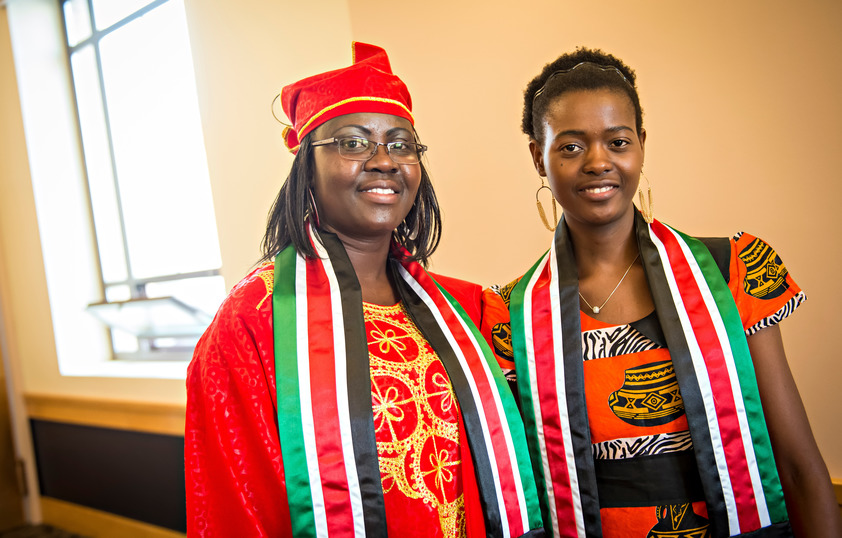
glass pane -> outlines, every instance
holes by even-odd
[[[156,338],[151,340],[151,348],[160,351],[188,351],[194,349],[200,337],[188,338]]]
[[[211,316],[215,314],[225,296],[224,279],[220,276],[214,276],[150,283],[146,285],[147,297],[159,297],[172,296],[186,304],[199,309]]]
[[[113,329],[111,330],[114,353],[134,353],[139,351],[139,341],[135,336],[125,331],[118,329]]]
[[[93,46],[87,46],[72,54],[71,61],[76,94],[95,228],[104,282],[122,281],[127,278],[127,274],[114,180],[113,176],[98,74]]]
[[[183,7],[180,1],[173,0],[108,35],[102,40],[101,51],[108,107],[132,272],[138,278],[218,268],[221,263],[191,58]]]
[[[66,0],[63,4],[63,9],[67,33],[68,45],[74,46],[85,39],[91,36],[92,32],[87,0]]]
[[[143,7],[149,4],[153,0],[94,0],[92,2],[97,29],[101,30],[107,28]]]

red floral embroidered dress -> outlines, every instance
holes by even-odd
[[[473,476],[469,452],[464,442],[458,406],[448,377],[440,360],[400,304],[393,306],[381,306],[363,303],[367,338],[370,356],[372,403],[379,463],[390,535],[406,537],[457,537],[466,535],[464,482],[464,475]]]
[[[206,337],[201,340],[187,374],[188,399],[185,438],[185,454],[188,537],[275,537],[292,535],[285,483],[285,470],[278,437],[275,366],[272,327],[273,266],[268,263],[255,269],[231,290]],[[371,364],[373,409],[375,414],[376,439],[390,536],[485,536],[483,518],[469,448],[450,384],[439,359],[400,306],[384,307],[366,305],[365,317]],[[479,286],[441,277],[448,283],[450,292],[462,299],[473,319],[478,319]]]

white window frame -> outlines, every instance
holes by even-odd
[[[117,166],[100,48],[100,44],[103,39],[146,14],[166,4],[172,0],[154,0],[105,28],[97,29],[93,0],[83,0],[87,5],[88,22],[91,30],[90,35],[77,43],[71,44],[64,6],[72,0],[57,0],[64,30],[68,66],[73,80],[72,56],[77,52],[91,46],[93,50],[97,72],[99,99],[102,105],[113,186],[115,195],[115,202],[122,241],[122,254],[126,269],[126,279],[107,281],[99,264],[97,266],[102,292],[101,297],[108,297],[108,288],[127,287],[131,297],[125,301],[110,302],[106,299],[89,304],[88,311],[96,315],[112,329],[120,327],[119,322],[114,324],[104,312],[115,313],[119,308],[146,309],[149,302],[145,287],[149,284],[167,282],[222,275],[219,267],[196,271],[156,275],[141,279],[134,274],[128,246],[129,240],[127,233],[121,197],[120,173]],[[192,354],[193,346],[183,344],[177,347],[155,348],[156,337],[148,330],[144,333],[136,333],[139,348],[137,352],[121,353],[115,349],[114,358],[124,360],[184,360]],[[210,321],[212,313],[204,313],[173,298],[169,298],[168,307],[197,320],[190,333],[182,336],[197,338]],[[94,213],[90,193],[88,211],[93,223]],[[81,124],[79,107],[75,106],[77,125]],[[80,130],[78,137],[84,146],[84,138]],[[77,98],[74,91],[74,103]]]
[[[51,318],[60,373],[65,376],[82,377],[116,377],[158,379],[184,379],[190,354],[171,361],[114,361],[108,334],[99,321],[83,312],[93,297],[104,297],[93,228],[75,104],[60,3],[56,0],[13,0],[6,3],[31,177],[50,309],[45,315]]]

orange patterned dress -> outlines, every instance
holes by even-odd
[[[602,322],[582,311],[580,315],[586,406],[599,495],[602,536],[613,538],[699,538],[710,536],[708,516],[684,405],[670,353],[656,312],[630,324],[614,325]],[[748,234],[739,234],[729,241],[728,283],[747,336],[778,323],[792,313],[806,298],[775,251],[765,242]],[[516,375],[509,317],[509,300],[516,281],[506,286],[489,288],[484,294],[482,329],[509,381],[513,392],[517,395]]]

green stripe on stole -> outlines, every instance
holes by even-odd
[[[278,423],[288,501],[293,533],[297,537],[316,537],[312,495],[305,449],[301,413],[280,413],[281,409],[301,409],[297,352],[297,325],[299,321],[296,315],[296,265],[298,257],[295,249],[288,247],[276,256],[274,269],[275,273],[273,295],[274,342],[276,386],[278,402]],[[280,356],[290,360],[279,360]],[[306,319],[300,321],[306,323]]]
[[[300,378],[309,372],[301,372],[302,365],[298,358],[300,352],[307,353],[298,346],[308,346],[308,342],[298,342],[301,324],[307,323],[307,315],[299,316],[297,311],[306,305],[307,293],[297,293],[302,288],[306,261],[298,255],[293,247],[289,247],[276,256],[273,296],[273,327],[278,408],[278,423],[293,536],[310,538],[317,535],[321,516],[314,507],[313,492],[322,486],[308,472],[306,432],[303,423],[302,399],[306,403],[305,387],[299,385]],[[463,308],[451,295],[433,280],[429,279],[455,311],[474,341],[472,347],[481,354],[493,378],[492,388],[497,390],[510,434],[517,467],[513,478],[522,484],[525,506],[520,509],[526,511],[527,530],[541,526],[537,494],[530,470],[530,458],[516,404],[499,367],[481,334]],[[480,488],[493,493],[495,485],[478,483]],[[468,442],[481,444],[493,441],[479,437]],[[469,365],[463,374],[468,378],[472,377]],[[368,512],[366,518],[366,532],[373,532],[368,526]],[[408,286],[408,282],[401,280],[398,287]],[[477,409],[481,414],[483,406],[477,401]],[[410,307],[410,317],[415,315]],[[472,451],[481,449],[472,446]]]
[[[523,276],[515,286],[510,295],[510,319],[513,343],[514,357],[527,357],[526,351],[524,299],[528,282],[533,278],[535,271],[545,267],[542,263],[546,258],[546,252]],[[535,409],[538,403],[533,401],[531,395],[531,381],[529,368],[524,364],[516,364],[518,390],[519,394],[526,437],[529,447],[540,447],[535,416]],[[549,478],[544,475],[544,466],[539,453],[537,457],[531,458],[533,471],[543,523],[547,532],[551,532],[552,526],[547,488],[547,482]]]
[[[503,373],[489,346],[485,345],[485,340],[480,331],[473,322],[460,303],[444,288],[436,281],[438,288],[463,321],[477,344],[477,348],[482,351],[482,355],[493,377],[496,389],[499,394],[511,436],[518,467],[517,471],[523,488],[524,497],[530,530],[542,526],[539,508],[538,492],[533,478],[533,474],[529,472],[531,461],[522,422],[518,420],[519,410]]]
[[[716,304],[728,337],[744,404],[758,468],[769,514],[772,523],[786,521],[788,516],[763,412],[753,364],[739,312],[730,290],[707,247],[700,241],[670,227],[687,245],[700,268],[703,276]]]

